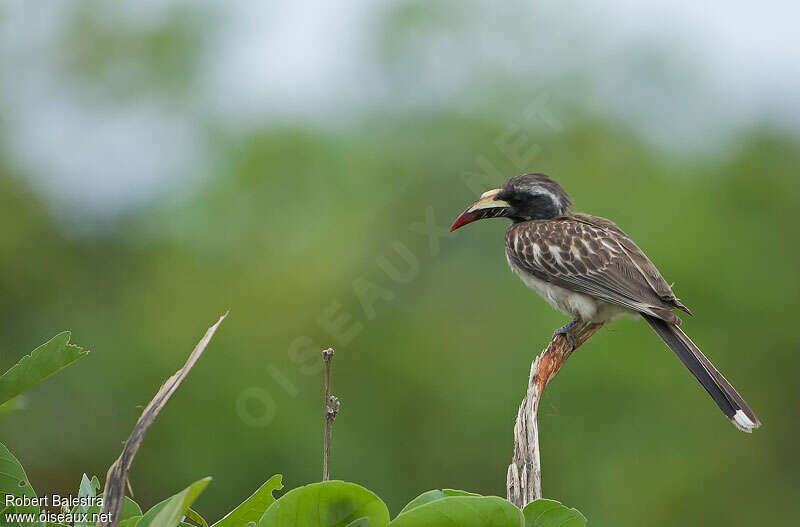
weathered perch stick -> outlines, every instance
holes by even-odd
[[[324,405],[325,431],[323,453],[323,471],[322,480],[327,482],[330,478],[330,447],[333,424],[339,411],[340,403],[338,397],[330,395],[331,385],[331,362],[335,351],[331,348],[322,351],[323,359],[325,366],[325,400]]]
[[[539,401],[548,383],[554,378],[573,351],[563,335],[555,335],[545,350],[532,363],[527,392],[520,406],[514,430],[514,452],[512,462],[509,466],[507,476],[507,499],[519,508],[523,508],[529,503],[542,497],[541,472],[537,417]],[[595,332],[601,328],[603,324],[589,324],[576,339],[576,349],[588,340]]]
[[[219,326],[227,316],[227,312],[208,330],[189,356],[185,364],[162,385],[155,396],[143,411],[123,449],[121,454],[108,470],[103,495],[103,503],[100,518],[97,523],[97,527],[116,527],[119,523],[129,473],[135,456],[148,430],[160,412],[188,374],[208,345]]]

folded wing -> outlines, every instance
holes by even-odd
[[[582,214],[546,220],[523,222],[512,225],[506,233],[506,249],[508,257],[513,263],[541,280],[652,316],[674,324],[680,324],[680,318],[671,311],[676,308],[689,312],[679,301],[659,272],[637,245],[610,220]]]

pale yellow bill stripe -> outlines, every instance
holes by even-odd
[[[493,189],[483,193],[480,197],[471,207],[467,209],[467,212],[473,212],[484,209],[490,208],[505,207],[510,206],[505,200],[499,200],[495,199],[502,189],[497,189]]]
[[[492,189],[482,194],[479,199],[460,215],[454,222],[450,230],[452,232],[462,226],[485,217],[487,213],[480,212],[487,209],[504,209],[510,207],[509,203],[503,200],[496,199],[497,195],[501,192],[501,189]]]

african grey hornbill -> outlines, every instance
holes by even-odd
[[[723,412],[740,431],[751,432],[761,424],[749,406],[685,333],[679,327],[681,320],[672,310],[677,309],[692,314],[679,300],[656,268],[638,246],[614,223],[606,219],[585,214],[570,214],[571,200],[559,183],[542,174],[524,174],[510,179],[500,188],[487,191],[454,221],[451,232],[462,226],[480,219],[499,217],[510,218],[513,222],[505,234],[505,252],[512,270],[531,288],[555,308],[572,317],[572,321],[554,332],[563,335],[574,348],[576,335],[588,323],[609,322],[625,315],[640,315],[663,340],[705,388]]]

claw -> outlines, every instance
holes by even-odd
[[[578,316],[571,321],[563,326],[554,331],[553,336],[560,335],[558,334],[564,335],[571,347],[571,350],[574,350],[577,346],[575,336],[575,331],[584,323]]]

